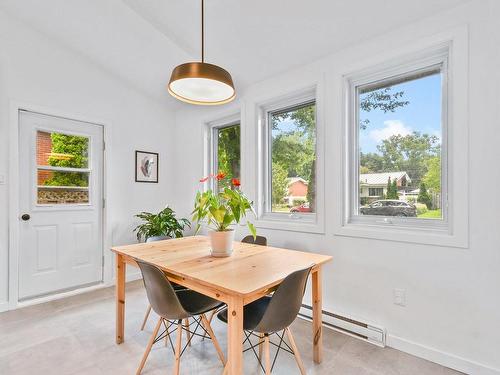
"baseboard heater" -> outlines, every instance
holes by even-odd
[[[355,319],[323,310],[322,309],[323,326],[371,343],[384,348],[386,344],[386,333],[385,329],[368,323],[359,321]],[[303,304],[298,316],[311,322],[312,318],[312,310],[311,306]]]

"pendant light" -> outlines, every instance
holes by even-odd
[[[169,93],[174,97],[180,100],[191,104],[202,105],[218,105],[227,103],[231,101],[235,98],[235,91],[231,75],[224,69],[216,65],[210,64],[205,62],[204,49],[204,0],[201,0],[201,62],[192,62],[181,64],[173,69],[168,86]]]

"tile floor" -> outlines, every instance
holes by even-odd
[[[134,374],[153,328],[155,315],[151,317],[144,332],[139,330],[147,303],[141,281],[127,284],[126,340],[123,345],[114,344],[115,321],[114,288],[106,288],[84,294],[0,314],[0,374],[5,375],[100,374]],[[293,324],[292,329],[308,373],[312,375],[318,374],[359,375],[372,374],[383,375],[408,374],[429,375],[460,374],[455,371],[390,348],[381,348],[328,329],[324,329],[324,362],[320,365],[312,364],[310,323],[299,319]],[[182,357],[181,374],[222,374],[222,367],[210,341],[197,338]],[[153,349],[143,371],[143,375],[170,374],[173,362],[172,350],[159,342]],[[299,374],[293,357],[285,352],[281,352],[273,374]],[[262,374],[251,351],[244,355],[245,374]],[[226,352],[226,326],[214,319],[213,327],[222,347]]]

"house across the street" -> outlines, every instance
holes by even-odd
[[[308,182],[300,177],[292,177],[288,179],[288,194],[285,198],[289,206],[295,205],[294,201],[301,200],[306,201],[307,194],[308,190]]]
[[[364,198],[368,200],[368,202],[383,198],[387,193],[387,189],[388,181],[396,181],[398,190],[402,195],[406,195],[407,191],[407,187],[411,180],[406,171],[396,171],[394,172],[360,174],[360,198]]]

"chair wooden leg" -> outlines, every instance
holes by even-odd
[[[187,318],[185,319],[184,320],[184,326],[186,329],[186,334],[187,338],[188,346],[191,346],[191,334],[189,330],[190,326],[189,319]]]
[[[210,323],[205,314],[201,315],[202,322],[204,327],[208,333],[212,341],[220,359],[223,365],[227,364],[226,363],[224,355],[222,350],[217,339],[216,338]]]
[[[259,360],[262,361],[262,357],[264,346],[263,342],[264,336],[263,332],[262,334],[261,332],[259,335]]]
[[[271,373],[271,368],[270,349],[270,345],[269,336],[265,334],[264,338],[265,366],[265,373],[266,375],[270,375]]]
[[[291,345],[292,350],[293,350],[296,361],[300,371],[302,375],[305,375],[306,373],[300,354],[297,347],[293,336],[291,331],[289,327],[288,327],[284,330],[286,330],[287,336]]]
[[[180,361],[182,346],[182,323],[183,322],[179,321],[177,327],[177,339],[175,353],[175,362],[173,375],[179,375],[180,369]]]
[[[141,326],[141,329],[139,330],[143,331],[147,322],[152,309],[151,305],[149,305],[145,315],[144,318],[143,322]]]
[[[151,336],[140,364],[136,372],[136,375],[140,374],[145,364],[150,352],[155,340],[163,320],[164,319],[160,317],[157,324],[156,325]]]
[[[208,318],[208,322],[211,323],[215,314],[216,314],[218,309],[215,309],[211,311],[209,316]],[[204,334],[202,338],[202,340],[204,340],[206,336],[206,334]]]

